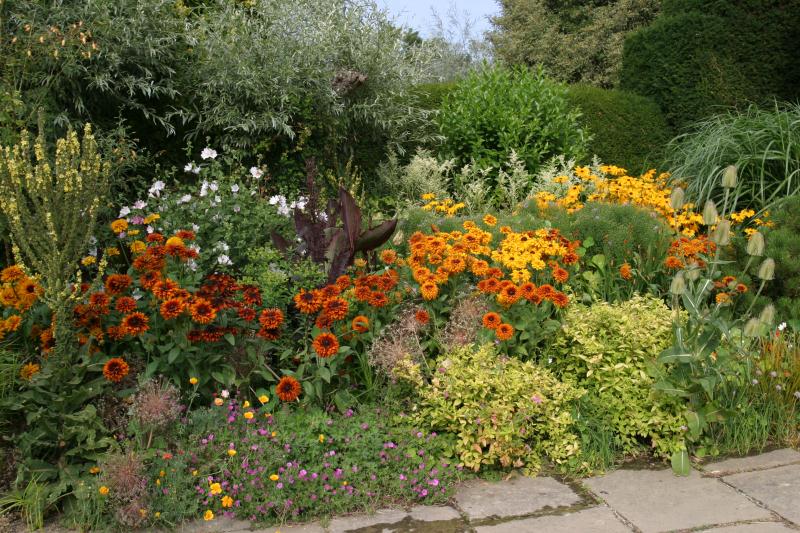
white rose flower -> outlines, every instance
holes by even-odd
[[[202,151],[200,155],[203,160],[214,159],[215,159],[218,155],[216,151],[208,147],[207,147],[202,150]]]

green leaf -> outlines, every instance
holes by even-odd
[[[689,395],[687,391],[678,387],[672,383],[666,380],[662,379],[654,384],[655,389],[664,393],[671,396],[688,397]]]
[[[691,469],[690,461],[688,452],[685,450],[678,450],[673,453],[671,459],[671,464],[673,472],[677,475],[682,476],[689,476]]]
[[[331,378],[331,371],[326,367],[320,367],[317,371],[317,375],[326,382],[330,384]]]
[[[690,410],[687,410],[684,414],[690,434],[694,439],[700,436],[702,428],[704,422],[701,417],[698,413]]]
[[[669,348],[661,352],[661,353],[657,359],[658,362],[663,363],[671,363],[675,362],[680,363],[686,363],[691,362],[694,358],[694,354],[676,345]]]
[[[233,334],[231,333],[226,333],[224,336],[225,340],[232,346],[235,346],[235,338]]]
[[[175,361],[181,353],[181,349],[178,347],[176,347],[169,351],[167,358],[167,362],[170,364],[174,363]]]

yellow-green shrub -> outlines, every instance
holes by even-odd
[[[587,390],[586,401],[590,403],[592,415],[602,419],[602,425],[612,429],[617,447],[624,453],[633,452],[640,439],[648,439],[657,455],[666,456],[683,447],[683,406],[679,400],[664,397],[656,399],[653,393],[653,381],[646,369],[672,341],[671,311],[661,300],[650,297],[637,296],[628,301],[612,304],[605,302],[597,303],[589,307],[581,305],[570,306],[566,314],[563,332],[555,343],[556,354],[551,363],[557,375]]]
[[[533,363],[500,356],[490,344],[479,348],[470,346],[457,350],[438,360],[431,383],[419,390],[419,397],[412,416],[417,425],[456,435],[452,450],[464,466],[476,471],[485,466],[521,467],[527,475],[535,475],[541,467],[543,455],[561,466],[579,454],[579,440],[573,429],[574,422],[571,412],[575,402],[584,392],[573,385],[562,383],[549,371]]]

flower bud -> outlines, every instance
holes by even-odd
[[[763,309],[759,317],[759,321],[763,324],[767,326],[771,325],[774,319],[775,309],[772,304],[767,304]]]
[[[670,293],[674,295],[681,295],[685,293],[686,287],[683,271],[679,271],[674,277],[671,283],[670,288]]]
[[[713,200],[708,200],[705,204],[703,212],[703,223],[708,226],[716,224],[718,216],[718,213],[715,204]]]
[[[766,258],[761,264],[758,271],[758,275],[759,279],[766,281],[773,280],[774,276],[775,263],[772,258]]]
[[[725,188],[732,188],[736,187],[737,179],[737,169],[735,165],[730,165],[723,171],[722,182],[722,186]]]
[[[764,237],[760,232],[757,231],[751,235],[748,241],[746,248],[746,252],[751,256],[759,257],[763,254],[765,246]]]
[[[721,220],[717,225],[711,237],[712,241],[719,246],[723,246],[729,244],[730,240],[730,221],[726,220]]]
[[[745,336],[750,337],[757,337],[760,332],[761,321],[757,318],[752,318],[747,321],[744,327],[743,332]]]
[[[683,189],[680,187],[676,187],[671,191],[670,201],[670,205],[674,211],[679,211],[683,207],[685,194]]]

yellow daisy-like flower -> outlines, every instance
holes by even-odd
[[[244,413],[244,418],[248,420],[252,419],[254,417],[254,413],[252,411],[248,411]]]
[[[243,404],[243,408],[247,408],[250,407],[250,402],[246,400],[245,400]]]
[[[490,214],[486,214],[482,219],[484,224],[488,226],[495,226],[497,222],[497,218]]]
[[[229,449],[227,452],[228,456],[232,457],[236,455],[237,453],[238,452],[234,449]]]
[[[155,214],[148,215],[143,221],[144,224],[150,224],[155,221],[161,218],[159,214],[153,213]]]
[[[130,245],[130,249],[133,254],[140,254],[144,252],[147,248],[146,244],[140,240],[134,240]]]
[[[204,521],[211,521],[214,519],[214,515],[213,511],[209,509],[210,510],[206,510],[203,516]]]
[[[106,248],[105,252],[108,257],[112,257],[120,255],[120,250],[116,247],[108,247],[110,248]]]
[[[318,439],[320,443],[324,443],[325,441],[326,440],[324,435],[322,434],[320,434],[318,438]]]
[[[189,383],[192,385],[196,385],[198,382],[198,378],[196,377],[192,377],[189,379]]]
[[[111,229],[115,233],[121,233],[127,230],[128,226],[127,220],[123,219],[117,219],[110,224]]]
[[[269,397],[265,395],[261,395],[258,399],[260,403],[265,404],[269,402]]]
[[[421,199],[425,201],[430,201],[434,199],[435,199],[436,195],[433,193],[426,193],[422,195]]]
[[[98,491],[102,496],[106,496],[108,495],[110,490],[109,489],[106,485],[99,487]]]
[[[227,495],[222,498],[221,503],[223,508],[228,508],[232,507],[233,503],[233,499],[229,496]]]
[[[81,264],[84,266],[89,266],[96,263],[96,257],[92,256],[86,256],[81,260]]]
[[[221,494],[222,490],[221,484],[217,482],[215,482],[210,484],[210,489],[209,487],[210,492],[212,495],[216,495]]]
[[[272,474],[271,476],[270,474],[270,480],[273,481],[278,481],[280,478],[280,476],[276,474]]]

